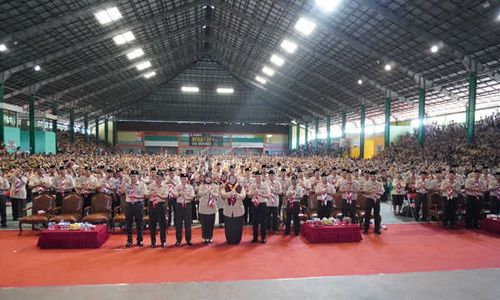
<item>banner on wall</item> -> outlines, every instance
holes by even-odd
[[[189,145],[192,146],[203,146],[222,147],[223,145],[223,140],[224,142],[223,136],[213,136],[209,134],[191,134],[189,137]]]

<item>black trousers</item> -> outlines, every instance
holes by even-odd
[[[7,197],[3,195],[0,195],[0,220],[1,226],[6,227],[7,225],[6,207]]]
[[[283,195],[279,195],[278,213],[278,217],[280,218],[282,217],[281,214],[282,209],[283,201],[284,196]]]
[[[66,195],[65,193],[63,197],[63,194],[59,192],[56,192],[55,194],[56,198],[55,199],[55,203],[56,207],[61,207],[62,205],[62,203],[65,195]]]
[[[327,201],[326,207],[323,201],[318,201],[318,218],[322,219],[323,218],[329,218],[331,217],[332,207],[332,201]]]
[[[279,228],[278,223],[278,216],[279,214],[278,207],[269,206],[268,208],[267,227],[268,230],[272,230],[274,232],[278,232]]]
[[[351,203],[348,203],[347,199],[342,199],[341,208],[342,216],[343,218],[347,217],[351,218],[351,219],[354,224],[357,220],[356,219],[356,213],[357,201],[355,200],[351,200]]]
[[[245,212],[243,217],[244,223],[245,225],[253,223],[252,213],[253,213],[252,207],[252,203],[251,198],[246,197],[243,201],[244,209]]]
[[[180,243],[182,240],[182,228],[184,224],[185,230],[185,238],[187,243],[191,242],[191,222],[192,212],[191,203],[186,203],[185,207],[183,207],[182,203],[175,203],[175,214],[174,216],[176,232],[176,242]]]
[[[415,208],[416,212],[415,216],[415,220],[418,221],[420,220],[420,210],[422,210],[422,220],[425,221],[427,220],[428,208],[428,194],[416,193]]]
[[[191,202],[192,206],[191,205],[192,209],[192,220],[198,220],[198,216],[197,207],[199,203],[199,201],[195,200]]]
[[[174,219],[172,218],[172,214],[174,213],[176,201],[176,198],[171,198],[169,199],[168,200],[168,226],[172,226],[174,223]]]
[[[225,217],[223,213],[223,209],[221,208],[219,208],[218,211],[219,222],[217,223],[220,225],[225,223]]]
[[[166,218],[166,208],[167,204],[164,202],[158,202],[155,208],[151,200],[148,207],[148,212],[150,220],[149,225],[151,240],[151,244],[156,244],[156,234],[157,224],[159,224],[160,238],[161,243],[166,243],[166,229],[167,225]]]
[[[457,207],[457,198],[448,199],[445,195],[443,198],[442,196],[443,217],[443,225],[445,226],[452,225],[450,226],[455,226],[457,217],[456,213]]]
[[[215,221],[215,214],[203,214],[199,214],[202,230],[202,239],[212,239],[213,237],[213,233]]]
[[[301,205],[305,207],[307,209],[309,209],[309,196],[308,194],[304,194],[304,195],[301,201]]]
[[[26,199],[23,199],[11,198],[12,212],[13,219],[14,221],[19,219],[19,218],[23,217],[24,214],[22,210],[25,208],[26,204]]]
[[[233,245],[238,244],[241,242],[243,229],[243,216],[239,217],[227,217],[226,215],[225,219],[225,223],[226,222],[224,230],[225,230],[225,235],[227,243]]]
[[[126,227],[127,229],[127,242],[132,242],[133,238],[132,229],[134,220],[135,220],[137,233],[137,242],[143,242],[143,231],[144,229],[143,224],[143,220],[144,210],[142,201],[138,201],[134,203],[127,202],[125,206]]]
[[[404,195],[394,194],[392,196],[392,203],[395,210],[397,206],[402,206],[404,201]]]
[[[259,224],[260,226],[261,239],[264,240],[266,239],[266,231],[267,224],[266,220],[267,214],[267,204],[265,203],[261,203],[257,206],[253,205],[253,238],[256,239],[258,238],[259,228]]]
[[[494,214],[498,214],[500,211],[500,198],[497,197],[493,195],[490,195],[490,199],[492,207],[491,209],[491,213]]]
[[[466,197],[466,205],[465,226],[467,228],[479,228],[479,223],[482,201],[481,203],[481,198],[478,199],[477,197],[468,195]]]
[[[370,218],[372,210],[373,208],[373,214],[375,225],[374,230],[376,231],[380,230],[381,221],[380,210],[381,201],[375,201],[375,200],[371,198],[367,198],[366,201],[365,215],[364,226],[364,231],[368,231],[370,223]]]
[[[286,234],[290,234],[292,220],[293,220],[294,226],[294,231],[295,235],[298,235],[300,230],[300,222],[299,218],[300,204],[299,202],[294,202],[292,206],[288,205],[286,211],[285,233]]]
[[[87,207],[91,206],[91,201],[92,197],[96,194],[93,192],[92,193],[84,194],[82,193],[81,195],[84,201],[83,203],[83,207]]]

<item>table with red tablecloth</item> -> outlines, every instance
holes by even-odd
[[[326,226],[322,225],[316,226],[314,224],[310,224],[306,223],[301,226],[302,234],[308,242],[313,243],[331,243],[354,242],[360,242],[362,238],[359,226],[350,224]]]
[[[500,219],[487,219],[489,218],[482,220],[481,228],[485,230],[486,231],[497,234],[500,234]]]
[[[87,231],[83,230],[45,230],[40,233],[38,243],[38,247],[46,249],[47,248],[99,248],[105,243],[109,236],[108,225],[96,225],[96,227]]]

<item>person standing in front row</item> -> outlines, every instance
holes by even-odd
[[[347,171],[346,179],[342,180],[340,184],[340,191],[342,194],[342,198],[341,209],[343,218],[349,217],[353,223],[357,222],[356,218],[357,196],[360,189],[359,184],[357,180],[353,179],[351,171]]]
[[[480,215],[482,204],[482,198],[486,189],[487,189],[486,184],[480,177],[480,170],[475,170],[467,179],[465,184],[466,196],[466,206],[465,227],[468,229],[479,229],[479,223]]]
[[[291,230],[291,223],[293,218],[294,228],[294,233],[297,237],[299,235],[300,227],[299,213],[300,209],[301,201],[304,195],[304,190],[298,183],[298,179],[296,175],[293,175],[291,179],[291,184],[287,191],[285,195],[285,200],[284,205],[286,205],[286,216],[285,231],[285,235],[289,235]]]
[[[10,179],[10,187],[11,185],[10,195],[12,207],[12,212],[13,220],[15,221],[23,216],[23,210],[26,204],[27,192],[27,187],[28,179],[18,170],[14,170]]]
[[[317,195],[318,207],[318,218],[322,219],[331,217],[332,208],[333,204],[333,198],[336,192],[334,186],[327,181],[328,176],[326,173],[322,173],[321,178],[315,187],[315,195]]]
[[[4,170],[0,169],[0,220],[2,229],[7,227],[6,205],[6,203],[8,198],[7,195],[6,197],[8,190],[10,194],[10,182],[4,176],[3,171]]]
[[[268,173],[269,177],[268,183],[270,188],[271,193],[271,197],[268,202],[268,215],[266,219],[267,227],[268,230],[272,230],[273,233],[277,233],[279,230],[279,204],[280,200],[279,198],[282,193],[282,188],[279,180],[276,180],[274,170],[270,170]]]
[[[212,183],[211,177],[208,174],[204,176],[200,176],[200,180],[201,184],[196,188],[199,201],[199,212],[200,220],[202,228],[202,239],[203,243],[213,243],[213,233],[215,221],[215,215],[217,210],[217,206],[219,194],[219,188],[216,183]]]
[[[187,245],[190,246],[192,245],[191,238],[191,231],[192,211],[191,204],[192,206],[192,201],[195,196],[194,187],[188,183],[188,176],[185,172],[180,175],[181,183],[175,187],[174,192],[174,196],[177,200],[175,207],[175,212],[174,219],[176,230],[176,246],[180,246],[182,241],[182,228],[184,222],[185,232],[185,237]]]
[[[120,189],[120,193],[125,195],[125,211],[127,234],[127,240],[126,247],[132,247],[133,238],[132,229],[134,220],[135,220],[137,233],[137,246],[143,247],[143,230],[144,198],[147,193],[146,187],[144,183],[138,180],[139,172],[136,170],[132,170],[128,178],[122,182]]]
[[[456,215],[458,196],[460,192],[461,188],[460,182],[455,178],[455,171],[450,170],[447,178],[441,182],[440,189],[442,197],[443,217],[443,226],[446,228],[455,228],[457,215]]]
[[[156,247],[156,232],[157,224],[159,224],[160,233],[160,237],[161,247],[164,248],[166,247],[166,229],[167,225],[166,218],[166,214],[167,206],[166,202],[168,199],[168,187],[163,184],[164,173],[161,171],[157,171],[156,175],[151,174],[150,176],[155,178],[151,178],[152,184],[151,182],[148,188],[148,195],[149,199],[148,206],[148,211],[150,219],[149,225],[151,241],[151,247],[154,248]]]
[[[246,193],[244,187],[238,183],[236,176],[230,176],[228,182],[221,187],[221,197],[226,200],[221,202],[221,206],[224,207],[223,211],[225,218],[225,235],[227,243],[231,245],[239,244],[241,241],[244,221],[243,218],[245,211],[243,201],[246,197]]]
[[[268,183],[262,181],[262,173],[259,171],[254,172],[255,180],[254,184],[250,188],[250,193],[248,193],[252,196],[253,212],[253,236],[252,243],[256,243],[258,240],[259,224],[261,231],[261,243],[266,243],[267,222],[267,203],[271,195],[271,193]]]
[[[375,234],[381,234],[381,223],[380,206],[381,198],[384,192],[384,186],[381,181],[377,180],[375,170],[370,172],[369,180],[365,182],[363,190],[366,194],[366,206],[365,211],[364,230],[364,234],[368,234],[370,223],[370,219],[372,208],[373,210],[373,215],[375,224],[374,231]]]

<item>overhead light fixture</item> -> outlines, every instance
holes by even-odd
[[[295,52],[297,48],[297,44],[290,41],[286,39],[284,39],[280,46],[287,52],[291,54]]]
[[[316,5],[326,12],[332,12],[338,7],[341,2],[341,0],[315,0]]]
[[[315,29],[316,25],[315,23],[305,18],[301,17],[295,25],[295,27],[294,28],[299,32],[306,36],[310,35],[313,30]]]
[[[430,49],[431,52],[433,53],[437,53],[439,50],[439,46],[437,45],[432,45]]]
[[[392,66],[390,64],[386,64],[384,68],[386,71],[391,71],[392,70]]]
[[[137,70],[140,71],[148,68],[151,67],[151,62],[148,60],[140,62],[136,65]]]
[[[274,65],[278,66],[282,66],[284,64],[284,60],[281,56],[274,54],[273,54],[270,59],[270,60]]]
[[[131,31],[129,31],[122,34],[116,35],[118,36],[113,37],[114,42],[118,45],[122,45],[130,42],[136,39],[135,38],[135,37]]]
[[[499,22],[500,22],[500,12],[499,12],[496,18],[496,21]]]
[[[181,89],[182,92],[194,93],[198,93],[199,92],[199,88],[195,86],[182,86]]]
[[[6,45],[2,43],[1,45],[0,43],[0,52],[4,52],[8,50],[7,46]]]
[[[361,79],[358,80],[358,85],[362,85],[363,84],[363,80]]]
[[[95,15],[96,18],[101,25],[105,25],[122,18],[122,16],[117,7],[110,7],[112,8],[105,9],[97,12]]]
[[[275,72],[273,69],[266,66],[264,66],[262,70],[263,73],[269,76],[273,76]]]
[[[41,69],[42,68],[38,65],[35,65],[34,68],[35,71],[40,71]]]
[[[264,78],[260,76],[256,76],[255,79],[257,81],[261,83],[262,84],[266,84],[267,82],[268,81]]]
[[[219,94],[232,94],[234,93],[234,89],[232,88],[224,88],[220,87],[216,89],[216,92]]]
[[[154,71],[150,71],[152,72],[147,72],[149,73],[144,74],[144,78],[148,79],[155,76],[156,74],[156,72]]]
[[[128,53],[127,52],[127,57],[129,60],[133,60],[144,55],[144,50],[143,52],[142,48],[138,48],[138,49],[133,50]]]

